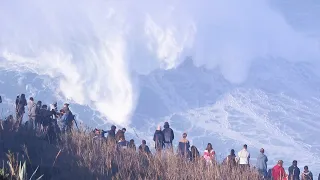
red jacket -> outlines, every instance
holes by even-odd
[[[273,180],[285,180],[286,178],[286,173],[283,167],[278,165],[274,166],[272,170],[272,174]]]

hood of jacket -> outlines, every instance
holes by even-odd
[[[262,153],[260,153],[257,157],[257,159],[261,159],[259,160],[264,159],[265,159],[266,155]]]
[[[169,128],[170,126],[168,122],[165,122],[164,124],[164,128]]]

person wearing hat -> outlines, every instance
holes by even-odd
[[[260,150],[260,153],[257,158],[256,167],[258,171],[263,177],[267,177],[267,165],[268,159],[266,155],[264,153],[265,151],[262,147]]]

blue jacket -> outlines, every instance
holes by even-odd
[[[267,164],[268,160],[267,156],[262,153],[260,153],[257,158],[256,168],[259,170],[267,171]]]

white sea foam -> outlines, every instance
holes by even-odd
[[[243,1],[229,0],[171,1],[167,0],[157,1],[138,0],[134,1],[124,0],[119,1],[107,0],[70,0],[66,1],[58,0],[52,1],[30,0],[5,0],[0,2],[0,68],[17,71],[29,71],[59,79],[59,91],[67,98],[71,99],[80,104],[86,104],[117,124],[130,124],[130,117],[135,108],[139,90],[132,75],[133,71],[145,74],[157,68],[171,69],[177,66],[183,61],[185,56],[189,55],[194,57],[194,62],[197,66],[204,65],[209,68],[219,68],[226,79],[234,83],[240,83],[245,80],[252,61],[257,58],[274,57],[280,57],[295,61],[308,61],[312,62],[319,58],[319,48],[317,42],[313,39],[295,31],[285,20],[281,15],[270,8],[266,1],[247,0]]]

